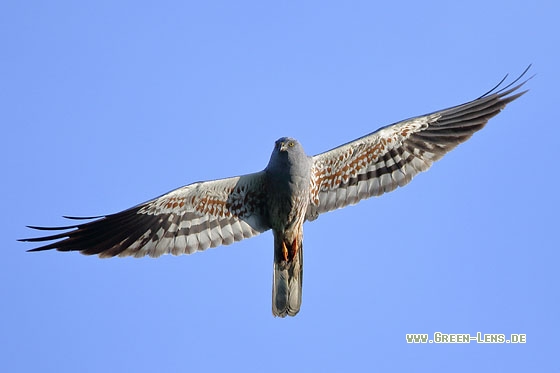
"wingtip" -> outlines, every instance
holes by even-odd
[[[71,225],[69,226],[52,227],[32,226],[25,226],[28,228],[41,231],[57,231],[73,229],[77,228],[77,226],[75,225]]]
[[[64,215],[63,218],[71,220],[87,220],[98,219],[106,217],[105,215],[94,216],[90,217],[82,217],[68,216]]]
[[[521,79],[525,76],[532,66],[530,63],[525,69],[519,76],[509,83],[502,87],[502,84],[506,81],[510,74],[506,74],[496,85],[478,98],[479,99],[495,94],[497,94],[501,97],[506,96],[511,93],[515,91],[524,85],[536,75],[536,73],[517,84]],[[523,93],[527,91],[526,89]]]

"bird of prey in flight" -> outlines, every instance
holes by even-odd
[[[528,80],[518,83],[530,67],[511,84],[505,85],[506,76],[496,87],[473,101],[395,123],[318,155],[308,156],[295,138],[283,137],[276,141],[268,165],[261,171],[240,176],[190,184],[118,213],[90,218],[70,218],[91,220],[62,227],[29,227],[54,233],[46,236],[20,240],[30,242],[56,241],[29,251],[56,249],[62,251],[78,251],[87,255],[95,254],[102,258],[118,256],[157,257],[163,254],[188,254],[231,243],[271,230],[274,238],[274,254],[272,300],[272,312],[275,317],[295,316],[300,309],[302,296],[303,254],[303,226],[306,221],[313,221],[321,214],[356,203],[369,197],[382,195],[406,184],[419,173],[428,170],[432,164],[483,127],[508,104],[527,92],[519,90]]]

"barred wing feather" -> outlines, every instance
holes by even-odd
[[[519,78],[511,84],[499,90],[494,89],[481,97],[467,103],[386,126],[372,133],[336,148],[313,157],[312,184],[311,202],[306,215],[307,220],[314,220],[319,214],[356,203],[360,200],[392,191],[398,187],[406,185],[414,176],[430,168],[432,164],[485,126],[489,119],[498,114],[507,104],[523,95],[526,91],[517,92],[526,81],[512,87]]]
[[[78,251],[88,255],[97,254],[101,257],[126,256],[142,257],[146,256],[157,257],[163,254],[188,254],[221,245],[227,245],[256,235],[270,228],[264,212],[264,171],[238,177],[195,183],[180,188],[147,202],[118,213],[100,217],[96,220],[80,224],[54,228],[30,227],[41,230],[66,230],[50,236],[22,240],[30,242],[59,241],[31,250],[36,251],[55,249],[62,251]]]

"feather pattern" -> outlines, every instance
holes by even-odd
[[[180,188],[147,202],[118,213],[100,217],[96,220],[80,224],[54,228],[30,227],[41,230],[66,230],[63,232],[43,237],[24,240],[32,243],[63,239],[29,251],[39,251],[51,249],[62,251],[78,251],[88,255],[97,254],[101,257],[126,256],[141,257],[145,256],[158,257],[164,254],[189,254],[221,245],[227,245],[256,235],[269,229],[263,190],[264,171],[238,177],[195,183]]]
[[[363,199],[384,194],[408,183],[419,173],[428,170],[432,164],[485,126],[489,119],[496,115],[510,102],[523,95],[526,91],[516,92],[526,82],[522,83],[510,88],[511,84],[500,90],[491,91],[475,100],[467,103],[421,116],[412,118],[386,126],[370,134],[313,157],[311,199],[306,215],[306,220],[314,220],[322,213],[354,204]]]

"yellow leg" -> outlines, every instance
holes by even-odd
[[[292,243],[292,254],[291,259],[294,259],[296,256],[298,252],[299,247],[298,243],[298,239],[296,238]]]
[[[288,250],[284,241],[283,239],[282,242],[282,251],[284,258],[285,261],[289,260],[288,259]]]

